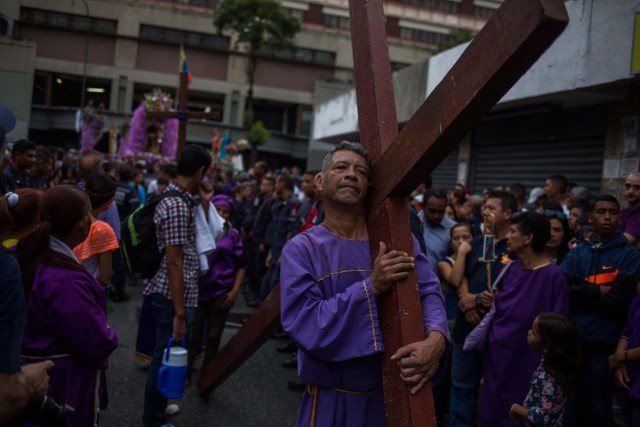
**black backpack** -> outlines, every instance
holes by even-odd
[[[188,204],[188,202],[182,194],[176,190],[170,190],[160,194],[152,196],[145,205],[139,207],[124,219],[121,225],[121,249],[126,266],[130,272],[144,279],[152,278],[157,272],[160,266],[164,253],[158,247],[155,225],[153,219],[156,208],[159,202],[165,198],[170,197],[179,197]]]

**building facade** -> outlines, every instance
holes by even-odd
[[[143,99],[144,95],[157,86],[175,94],[178,83],[179,46],[184,46],[193,80],[189,88],[189,109],[197,111],[219,112],[221,122],[189,122],[187,142],[210,144],[213,128],[231,132],[235,139],[246,137],[242,126],[246,106],[247,80],[247,56],[242,45],[237,45],[233,34],[220,33],[212,26],[218,0],[64,0],[53,2],[45,0],[8,0],[0,3],[0,57],[0,85],[3,101],[15,110],[20,124],[10,137],[29,137],[39,143],[70,146],[76,142],[76,112],[82,105],[103,103],[107,111],[108,126],[119,126]],[[296,49],[279,53],[266,47],[260,53],[254,90],[256,119],[261,120],[274,136],[260,151],[260,157],[278,163],[306,163],[313,106],[351,88],[353,63],[350,45],[348,0],[283,0],[283,6],[301,20],[303,29],[295,39]],[[423,61],[460,32],[477,33],[502,0],[388,0],[384,2],[391,65],[394,70]]]
[[[606,192],[622,197],[622,179],[630,172],[639,170],[640,76],[640,8],[637,3],[626,0],[573,0],[564,2],[569,14],[569,24],[563,33],[529,70],[459,144],[432,174],[435,185],[450,188],[458,182],[468,185],[474,192],[518,182],[529,188],[542,185],[546,177],[555,174],[565,175],[569,181],[587,187],[594,192]],[[405,122],[442,80],[468,45],[461,45],[431,57],[425,62],[402,70],[394,75],[395,96],[399,122]],[[357,137],[357,117],[354,92],[351,91],[315,107],[314,123],[310,145],[318,155],[310,156],[310,164],[317,165],[327,147],[324,142]],[[491,52],[487,52],[486,60],[491,62]]]

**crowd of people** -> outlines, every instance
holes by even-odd
[[[366,150],[357,143],[340,142],[327,156],[320,171],[302,171],[296,167],[274,170],[261,160],[242,172],[217,168],[210,154],[199,145],[187,145],[176,163],[150,164],[141,158],[115,159],[101,153],[52,150],[22,139],[13,143],[6,163],[4,135],[13,125],[0,104],[0,164],[6,164],[0,178],[0,335],[7,348],[0,359],[0,426],[27,412],[32,426],[47,400],[72,406],[66,426],[97,425],[107,402],[106,376],[109,356],[118,346],[117,332],[107,326],[106,299],[122,303],[136,289],[144,295],[137,350],[150,361],[142,417],[144,426],[170,426],[169,416],[178,410],[155,387],[162,356],[170,338],[189,347],[188,384],[198,354],[203,351],[205,365],[215,359],[228,314],[239,297],[256,308],[279,282],[282,288],[282,334],[290,338],[277,349],[293,354],[283,365],[298,368],[299,381],[289,385],[304,392],[297,425],[336,426],[385,426],[380,355],[384,348],[376,302],[412,270],[417,272],[426,340],[393,350],[404,381],[414,394],[432,380],[438,424],[455,427],[481,425],[614,426],[614,405],[621,408],[626,426],[640,425],[640,274],[640,173],[631,173],[624,181],[625,208],[611,195],[594,195],[560,175],[549,176],[540,186],[528,190],[518,182],[472,195],[462,184],[448,191],[423,182],[407,200],[415,253],[411,255],[394,250],[381,242],[370,246],[364,211],[370,168]],[[123,246],[122,225],[143,206],[150,206],[161,263],[148,279],[132,273]],[[378,254],[372,262],[369,246],[378,247]]]

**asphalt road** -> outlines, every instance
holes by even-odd
[[[275,347],[283,341],[271,339],[222,385],[205,400],[199,397],[194,385],[188,388],[184,398],[169,403],[179,403],[181,411],[169,420],[177,427],[192,426],[214,426],[219,427],[248,426],[273,427],[280,426],[294,426],[301,394],[287,389],[287,380],[295,378],[295,370],[283,368],[280,363],[289,356],[277,352]],[[102,413],[100,423],[102,427],[118,427],[141,426],[146,370],[141,362],[137,361],[134,356],[139,311],[142,303],[142,286],[126,288],[131,297],[129,301],[118,303],[109,302],[108,311],[109,323],[119,334],[119,348],[110,356],[110,367],[107,372],[107,381],[110,401],[108,409]],[[234,321],[242,321],[251,311],[240,297],[231,312],[230,319]],[[223,345],[238,329],[228,322],[223,337]],[[197,370],[194,374],[194,384],[197,379]]]

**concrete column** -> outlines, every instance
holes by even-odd
[[[618,102],[611,103],[609,107],[607,132],[605,139],[603,172],[600,191],[604,194],[611,194],[617,197],[623,206],[627,205],[623,195],[623,189],[624,179],[629,172],[638,171],[640,150],[639,149],[640,119],[640,84],[636,83],[631,86],[628,98]]]

